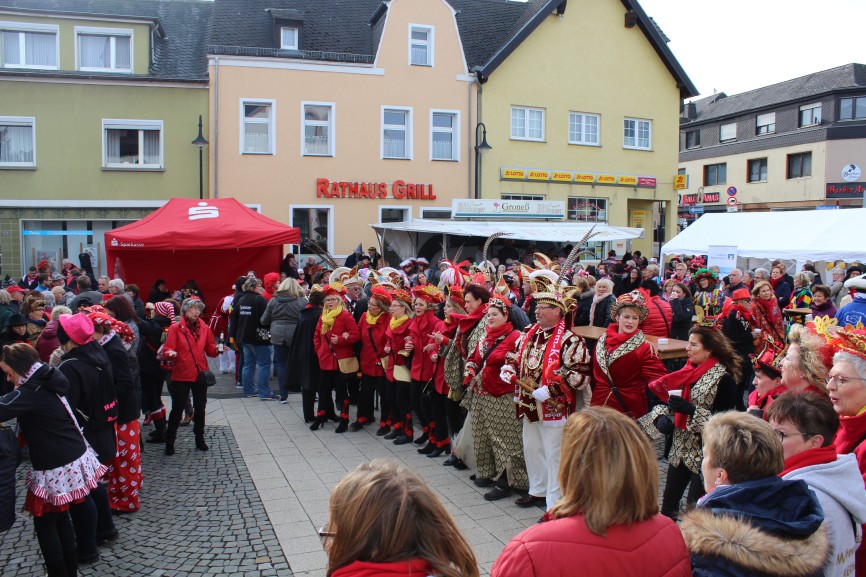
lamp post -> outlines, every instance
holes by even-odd
[[[198,126],[198,136],[190,143],[198,147],[199,151],[199,198],[203,200],[203,148],[209,144],[204,137],[202,131],[202,115],[199,115]]]
[[[475,185],[474,198],[479,200],[480,196],[481,177],[480,173],[481,161],[481,154],[486,151],[493,149],[487,142],[486,137],[486,127],[483,123],[479,122],[476,127],[476,138],[475,155]],[[479,129],[483,130],[480,143],[479,144]]]

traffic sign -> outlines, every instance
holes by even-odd
[[[728,206],[726,210],[727,210],[728,213],[734,213],[739,211],[738,208],[738,206],[734,205],[736,206]]]
[[[726,200],[728,206],[736,206],[738,203],[736,197],[732,196]]]
[[[704,213],[704,207],[702,206],[690,206],[688,210],[690,214],[695,215],[699,215]]]
[[[727,189],[727,194],[730,196],[735,196],[739,190],[735,189],[737,188],[732,186]]]

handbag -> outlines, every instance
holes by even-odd
[[[255,337],[257,344],[270,344],[271,340],[271,335],[268,329],[264,328],[257,328]]]
[[[195,354],[191,346],[191,343],[187,334],[183,333],[187,342],[195,366],[198,371],[197,383],[209,387],[215,386],[216,382],[216,376],[209,370],[203,370],[199,369],[195,358]]]
[[[359,370],[359,363],[356,357],[353,356],[349,358],[338,359],[338,364],[340,372],[346,374],[356,374]]]
[[[411,382],[411,375],[409,367],[405,365],[399,365],[395,364],[393,370],[394,381],[405,382]]]

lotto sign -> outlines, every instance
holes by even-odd
[[[736,206],[738,203],[736,197],[732,196],[727,199],[727,205],[730,206]]]

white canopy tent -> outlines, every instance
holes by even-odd
[[[385,232],[387,243],[403,258],[414,256],[420,243],[417,234],[422,233],[434,235],[447,235],[486,238],[498,232],[510,233],[506,238],[518,240],[571,243],[581,240],[587,232],[594,227],[596,235],[591,240],[595,242],[601,242],[642,238],[644,229],[612,226],[603,223],[526,221],[471,221],[424,219],[415,219],[401,222],[372,224],[371,227],[379,233]]]
[[[797,267],[805,260],[831,262],[840,259],[848,262],[866,259],[866,209],[862,209],[731,213],[713,213],[704,215],[662,247],[662,254],[708,254],[709,245],[736,246],[740,258],[777,259],[795,262]]]

